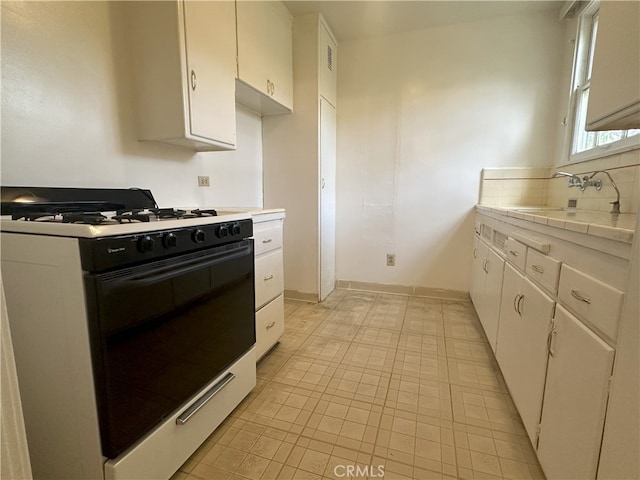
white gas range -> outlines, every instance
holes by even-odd
[[[21,188],[18,202],[10,188],[2,188],[2,270],[33,470],[35,477],[68,478],[169,478],[255,386],[255,321],[252,223],[250,215],[241,213],[219,215],[213,211],[158,209],[150,191],[90,189],[29,189],[27,201]]]

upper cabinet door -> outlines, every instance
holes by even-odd
[[[240,1],[236,2],[237,15],[237,35],[238,79],[267,95],[268,86],[267,82],[268,46],[267,17],[270,11],[269,2]]]
[[[279,103],[291,109],[293,105],[293,64],[292,41],[292,18],[289,12],[281,2],[267,2],[270,6],[267,26],[269,38],[272,44],[269,57],[270,63],[268,66],[268,76],[271,83],[271,97]]]
[[[602,1],[600,5],[598,27],[595,49],[587,115],[586,130],[607,130],[640,128],[640,1]]]
[[[234,149],[236,143],[235,98],[235,5],[233,1],[202,2],[176,0],[178,1],[122,2],[118,6],[125,9],[131,53],[131,67],[133,74],[139,140],[161,142],[201,151]]]
[[[235,81],[234,77],[236,65],[235,56],[235,4],[229,1],[202,2],[196,1],[186,1],[184,5],[186,52],[186,68],[189,103],[189,119],[191,135],[204,138],[215,138],[219,141],[235,145],[236,141],[235,108],[235,97],[229,93],[235,91]]]
[[[293,106],[292,22],[292,17],[282,2],[266,1],[237,1],[237,34],[238,78],[241,82],[237,91],[237,101],[263,114],[290,113]]]

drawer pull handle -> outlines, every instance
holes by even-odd
[[[176,420],[176,425],[183,425],[187,423],[195,413],[205,405],[225,387],[233,380],[236,378],[233,373],[229,372],[223,379],[206,392],[182,413]]]
[[[588,304],[591,304],[591,299],[582,295],[576,290],[572,289],[571,291],[571,295],[578,300]]]
[[[543,267],[539,266],[540,265],[533,264],[532,267],[533,270],[539,273],[544,273],[544,271]]]
[[[264,281],[268,281],[274,278],[274,275],[272,274],[270,275],[269,275],[265,277],[264,276]]]
[[[272,242],[272,239],[270,238],[266,239],[263,239],[262,242],[263,244],[267,244]]]
[[[510,250],[509,253],[514,256],[517,257],[519,256],[519,252],[512,250]]]
[[[476,259],[477,259],[477,250],[475,247],[473,250],[473,258]]]
[[[489,262],[487,258],[485,258],[483,264],[483,269],[487,274],[489,273],[488,268],[488,266]]]
[[[268,330],[275,326],[276,322],[274,321],[273,321],[267,325],[266,328]]]

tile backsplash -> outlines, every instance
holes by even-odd
[[[558,170],[582,176],[589,175],[598,170],[607,171],[612,177],[620,192],[620,213],[637,213],[640,202],[640,149],[577,164],[545,168],[487,168],[482,171],[479,204],[491,206],[545,206],[566,208],[569,199],[577,199],[577,209],[610,212],[611,208],[610,202],[616,201],[616,194],[607,175],[599,174],[593,178],[602,180],[602,189],[598,191],[593,187],[587,187],[583,193],[577,188],[569,188],[567,177],[551,178],[552,173]]]

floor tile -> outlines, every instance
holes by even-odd
[[[337,289],[321,304],[285,300],[286,330],[278,345],[257,364],[257,386],[170,480],[286,480],[362,478],[377,479],[545,479],[471,302]]]

